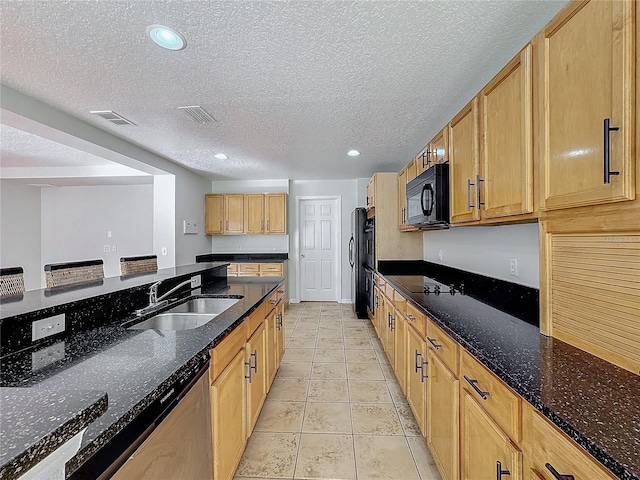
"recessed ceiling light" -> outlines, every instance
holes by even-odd
[[[347,152],[347,155],[353,157],[361,155],[359,154],[361,153],[357,150],[351,150]]]
[[[219,153],[214,155],[214,158],[221,160],[227,160],[228,158],[228,156],[222,153]]]
[[[152,25],[146,28],[146,32],[155,43],[161,47],[166,49],[176,51],[184,49],[186,46],[186,40],[183,35],[171,28],[161,25]]]

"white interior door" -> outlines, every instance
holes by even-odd
[[[338,224],[339,220],[338,201],[335,197],[326,199],[300,199],[300,228],[299,232],[301,301],[339,301],[338,282],[338,275],[340,271],[338,239]]]

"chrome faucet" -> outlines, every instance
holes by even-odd
[[[164,299],[186,285],[191,285],[191,278],[182,282],[171,289],[162,295],[158,297],[158,288],[162,281],[159,281],[151,285],[149,292],[149,305],[143,308],[135,311],[137,315],[142,315],[149,312],[160,308],[168,303],[168,301]]]

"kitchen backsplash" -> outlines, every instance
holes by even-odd
[[[289,249],[289,235],[230,235],[226,236],[212,236],[212,253],[288,253]]]

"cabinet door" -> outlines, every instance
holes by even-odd
[[[532,46],[528,45],[481,91],[483,133],[482,152],[482,174],[476,187],[479,192],[481,215],[484,219],[531,213],[533,209],[533,154],[532,131],[532,89],[531,56]]]
[[[286,194],[282,193],[276,194],[265,194],[265,217],[266,221],[265,228],[265,233],[270,234],[286,234]]]
[[[244,194],[224,194],[225,204],[225,233],[234,234],[240,234],[244,233]]]
[[[429,346],[428,351],[428,369],[427,402],[428,407],[427,414],[427,442],[437,466],[444,480],[457,480],[459,476],[459,411],[458,407],[459,397],[459,382],[457,378],[445,365]]]
[[[463,390],[461,401],[462,428],[461,433],[461,475],[464,480],[522,480],[522,454],[509,438],[493,421],[471,395]],[[505,473],[498,476],[498,468]]]
[[[374,313],[373,324],[378,338],[381,338],[381,332],[380,327],[382,319],[384,315],[384,300],[381,293],[380,289],[376,286],[374,286]]]
[[[414,158],[414,159],[410,161],[408,165],[406,167],[406,183],[407,183],[416,178],[417,174],[418,175],[416,158]]]
[[[240,350],[229,365],[220,375],[211,387],[213,443],[213,457],[214,479],[219,480],[228,480],[232,479],[242,456],[246,442],[246,401],[247,395],[245,375],[246,370],[245,361],[245,350]]]
[[[406,367],[407,363],[406,356],[406,345],[407,323],[402,314],[395,308],[393,333],[394,337],[394,354],[395,358],[394,367],[395,373],[402,390],[406,395],[406,376]]]
[[[245,194],[244,203],[244,233],[251,234],[260,234],[264,232],[264,194]]]
[[[635,195],[633,133],[633,60],[634,26],[633,9],[638,7],[633,1],[591,1],[570,3],[544,30],[544,69],[546,73],[546,83],[543,90],[545,109],[542,120],[544,187],[544,208],[554,209],[632,199]],[[610,151],[610,171],[619,173],[610,177],[605,174],[605,156]],[[619,130],[608,132],[605,126],[606,119]],[[604,148],[610,138],[610,149]]]
[[[267,362],[266,360],[266,392],[268,392],[277,370],[278,347],[277,343],[278,341],[277,318],[277,309],[273,309],[267,316],[265,320],[265,328],[266,346],[265,344]]]
[[[448,143],[448,128],[444,128],[432,140],[429,145],[430,159],[430,164],[441,164],[449,162]]]
[[[247,436],[250,436],[252,432],[259,415],[266,396],[266,383],[268,367],[266,353],[266,332],[265,323],[263,322],[247,342],[246,347],[247,379],[248,384],[247,419]]]
[[[477,207],[477,200],[478,192],[477,188],[478,160],[479,156],[478,149],[478,101],[476,96],[452,121],[449,126],[450,170],[451,220],[453,224],[475,221],[479,219],[479,211]]]
[[[367,192],[366,205],[367,209],[373,208],[375,204],[374,202],[375,184],[375,173],[370,180],[367,187]]]
[[[406,227],[406,194],[407,176],[407,172],[406,167],[398,173],[398,226],[399,230],[404,230]]]
[[[284,312],[285,308],[285,302],[283,299],[279,304],[277,308],[278,314],[276,318],[277,340],[277,349],[276,370],[279,368],[281,360],[285,350],[285,316]]]
[[[209,194],[205,196],[205,234],[224,234],[224,195],[218,194]]]
[[[425,342],[412,327],[408,327],[406,357],[407,383],[406,394],[407,400],[413,412],[422,433],[426,435],[426,423],[427,405],[426,401],[427,395],[427,357],[427,348]]]

